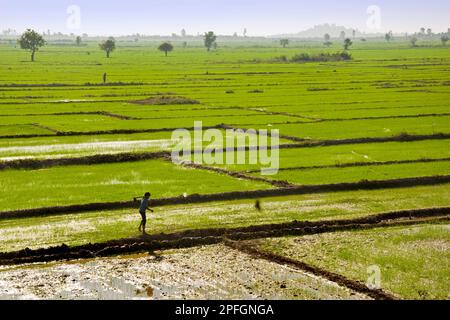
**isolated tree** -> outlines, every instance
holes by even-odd
[[[110,56],[110,53],[114,51],[116,48],[116,46],[115,39],[111,37],[109,39],[103,42],[99,45],[101,50],[105,51],[106,53],[107,58],[111,57]]]
[[[423,26],[420,30],[421,35],[425,35],[425,29]]]
[[[188,44],[185,40],[182,44],[183,49],[184,48],[187,48]]]
[[[182,37],[186,37],[187,35],[186,30],[184,29],[181,30],[181,35]]]
[[[443,35],[441,38],[441,43],[442,41],[443,46],[446,46],[447,41],[448,43],[449,37],[447,35]]]
[[[210,31],[206,33],[205,32],[204,39],[204,44],[207,49],[209,52],[214,45],[216,43],[217,37],[214,33],[215,32]]]
[[[81,45],[82,39],[80,36],[77,36],[76,39],[76,45],[79,46]]]
[[[356,30],[353,30],[352,33],[353,39],[357,38],[356,37]]]
[[[416,44],[418,40],[417,37],[413,36],[415,37],[412,37],[410,41],[412,46],[412,47],[416,47],[417,46]]]
[[[168,53],[169,52],[173,51],[174,48],[173,45],[167,42],[166,42],[162,44],[158,47],[158,50],[164,52],[166,57],[167,57]]]
[[[281,39],[280,41],[280,45],[284,46],[282,47],[284,48],[289,45],[289,39]]]
[[[388,43],[389,42],[393,39],[393,35],[392,31],[389,31],[389,32],[385,34],[385,39]]]
[[[433,35],[432,30],[433,29],[429,28],[427,30],[427,35],[430,37]]]
[[[45,41],[43,37],[38,33],[33,30],[29,29],[27,29],[27,31],[23,34],[22,35],[18,41],[19,44],[21,48],[25,50],[29,50],[31,53],[31,61],[34,62],[35,60],[35,53],[40,50],[38,49],[41,47],[45,45]]]
[[[324,41],[325,39],[324,45],[328,47],[332,45],[332,42],[330,41],[331,37],[328,33],[324,35]]]
[[[353,43],[351,39],[350,38],[346,38],[344,41],[344,48],[345,50],[349,50],[350,46],[352,46]]]

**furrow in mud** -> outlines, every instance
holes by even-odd
[[[137,238],[133,238],[114,240],[101,243],[88,244],[70,247],[64,244],[60,246],[33,250],[27,248],[19,251],[0,253],[0,264],[19,264],[35,262],[42,262],[84,258],[100,257],[120,254],[190,247],[221,243],[227,239],[235,241],[287,236],[292,235],[296,236],[350,230],[355,230],[397,225],[408,225],[426,223],[430,221],[443,220],[448,221],[450,217],[450,207],[435,208],[408,210],[384,213],[356,219],[309,222],[301,222],[295,221],[288,223],[264,225],[234,228],[223,228],[190,230],[169,234],[162,234],[148,235]]]
[[[214,202],[249,199],[254,199],[270,197],[322,193],[347,191],[362,190],[370,190],[400,188],[418,186],[445,184],[450,182],[450,174],[443,176],[432,176],[387,180],[363,181],[352,183],[343,183],[319,185],[309,185],[275,189],[248,191],[239,191],[224,193],[202,195],[198,194],[168,198],[152,199],[152,206],[159,207],[163,206]],[[131,201],[123,201],[121,202],[112,202],[83,204],[67,206],[51,207],[6,211],[0,212],[0,219],[7,219],[24,218],[78,213],[107,210],[137,208],[139,203]]]
[[[290,266],[307,272],[326,279],[359,293],[361,293],[377,300],[396,300],[398,298],[391,294],[380,289],[370,289],[363,283],[345,277],[339,274],[328,271],[303,262],[269,252],[264,251],[256,247],[256,246],[236,241],[225,241],[226,245],[232,248],[248,254],[252,257],[262,259],[280,264]]]

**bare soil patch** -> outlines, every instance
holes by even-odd
[[[15,299],[192,299],[369,299],[366,295],[361,294],[319,276],[263,259],[254,258],[246,254],[222,245],[185,249],[122,257],[81,260],[62,264],[29,265],[25,266],[0,268],[0,298]]]

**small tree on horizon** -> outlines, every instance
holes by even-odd
[[[289,39],[281,39],[280,41],[280,45],[284,46],[282,47],[285,48],[289,45]]]
[[[389,42],[393,39],[393,35],[392,31],[389,31],[389,32],[385,34],[385,39],[388,43]]]
[[[417,37],[413,36],[415,37],[412,37],[410,41],[412,46],[412,47],[416,47],[417,46],[416,44],[418,40]]]
[[[324,35],[324,41],[325,39],[324,45],[328,47],[332,45],[332,42],[330,41],[331,37],[328,33]]]
[[[172,50],[174,49],[173,45],[167,42],[166,42],[162,44],[158,47],[158,50],[164,52],[166,57],[168,56],[168,52],[174,51]]]
[[[209,52],[214,45],[215,42],[216,44],[217,36],[213,33],[215,32],[210,31],[206,33],[205,32],[204,39],[204,44],[207,49]]]
[[[350,46],[352,46],[353,43],[351,39],[350,38],[346,38],[344,41],[344,48],[346,51],[349,50]]]
[[[441,38],[442,45],[445,46],[446,46],[447,42],[449,41],[449,37],[447,35],[443,35]]]
[[[109,38],[109,39],[103,42],[99,45],[100,49],[106,52],[106,57],[109,58],[110,58],[110,53],[114,51],[116,48],[115,39],[112,37]]]
[[[79,46],[81,45],[82,39],[80,36],[77,36],[76,39],[76,45]]]
[[[22,35],[18,41],[19,44],[21,48],[25,50],[29,50],[31,53],[31,61],[34,62],[35,60],[35,53],[40,50],[38,49],[43,46],[44,46],[46,42],[45,41],[43,37],[38,33],[31,29],[27,29],[27,31],[23,34]]]

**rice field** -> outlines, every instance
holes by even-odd
[[[412,225],[378,226],[368,230],[313,232],[287,237],[258,236],[248,231],[252,243],[261,249],[338,274],[351,282],[365,283],[369,266],[376,265],[381,271],[381,290],[398,298],[417,299],[445,299],[449,297],[448,265],[449,261],[448,215],[450,211],[450,49],[435,43],[413,48],[403,41],[388,43],[373,40],[354,44],[351,50],[352,60],[343,62],[281,63],[276,57],[308,53],[337,52],[337,47],[325,48],[318,42],[300,42],[287,48],[280,48],[269,42],[256,46],[237,46],[226,43],[211,52],[195,46],[183,48],[179,43],[168,57],[158,52],[156,43],[120,43],[111,58],[107,59],[94,42],[82,47],[49,44],[38,52],[36,62],[30,63],[27,52],[0,42],[0,264],[6,261],[1,255],[25,249],[46,249],[64,244],[70,247],[130,240],[156,245],[136,230],[140,219],[134,198],[149,190],[156,205],[148,218],[148,236],[167,242],[179,232],[205,232],[199,239],[206,242],[213,230],[287,224],[297,222],[327,223],[340,220],[373,217],[377,214],[436,208],[447,212],[426,222],[410,218]],[[215,298],[250,298],[331,299],[369,298],[373,296],[322,276],[312,277],[308,270],[296,271],[291,290],[282,294],[273,288],[281,283],[262,279],[272,272],[291,273],[275,261],[263,261],[224,244],[212,243],[194,256],[199,259],[218,257],[211,264],[224,265],[227,288],[221,291],[216,282],[208,280]],[[193,135],[198,120],[206,128],[215,129],[223,138],[207,141],[195,138],[183,146],[193,146],[196,151],[212,150],[221,163],[191,163],[195,156],[188,155],[183,163],[170,162],[170,153],[175,144],[172,132],[180,128]],[[250,162],[251,150],[274,147],[279,154],[279,167],[269,176],[260,169],[268,165]],[[252,270],[252,277],[261,282],[249,291],[242,280],[232,278],[238,259],[247,267],[256,262],[261,273]],[[68,264],[57,260],[36,267],[36,272],[56,278],[55,267],[65,268]],[[185,251],[167,252],[162,248],[161,254],[173,255],[174,270],[187,260],[196,269],[198,262],[186,257]],[[179,289],[173,297],[206,297],[203,292]],[[5,274],[20,274],[20,267],[0,269],[0,283],[7,282]],[[58,296],[25,289],[14,294],[37,297]],[[279,130],[279,141],[267,137],[258,130]],[[235,148],[240,136],[248,140],[250,150]],[[255,134],[230,134],[231,129],[256,130]],[[144,259],[124,255],[131,266]],[[230,158],[245,159],[244,163],[226,162]],[[108,265],[108,259],[99,255],[101,265]],[[107,72],[107,82],[102,84],[102,74]],[[92,204],[103,204],[104,208],[93,209]],[[169,274],[175,286],[180,280]],[[164,265],[154,270],[159,277]],[[157,284],[145,278],[156,291]]]

